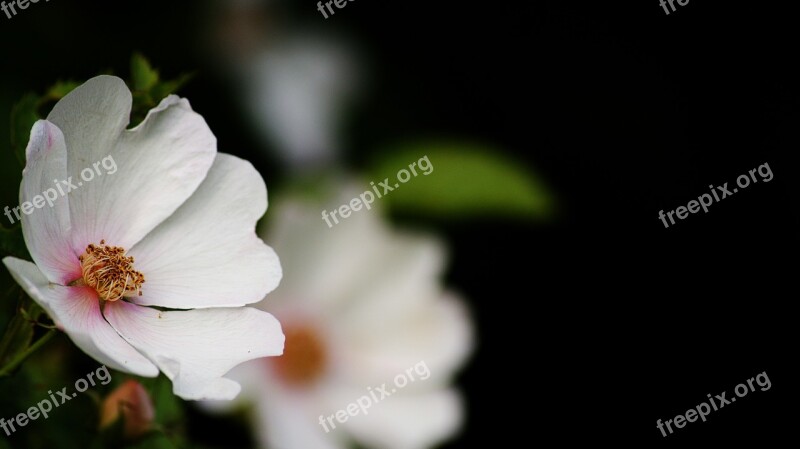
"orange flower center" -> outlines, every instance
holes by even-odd
[[[315,382],[324,372],[327,362],[326,350],[322,340],[316,331],[308,327],[290,326],[284,326],[285,342],[283,355],[272,360],[279,378],[291,386],[307,386]]]
[[[82,269],[83,282],[97,291],[101,299],[108,301],[116,301],[124,297],[128,297],[137,295],[141,296],[141,288],[145,280],[144,275],[133,268],[134,258],[125,256],[126,252],[124,248],[105,245],[105,240],[101,240],[100,245],[89,244],[85,253],[79,257]]]

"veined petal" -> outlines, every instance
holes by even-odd
[[[158,375],[158,369],[130,345],[122,339],[104,319],[99,307],[99,299],[96,292],[88,287],[65,287],[50,283],[33,263],[8,257],[2,260],[14,278],[35,301],[40,305],[79,348],[98,361],[113,369],[147,377],[154,377]]]
[[[280,263],[275,252],[258,238],[255,232],[256,221],[265,213],[267,205],[267,192],[263,179],[250,163],[230,155],[219,153],[206,178],[192,197],[171,216],[128,253],[136,258],[136,267],[147,276],[141,296],[133,299],[137,304],[154,305],[177,309],[241,306],[259,301],[277,286],[282,276]]]
[[[131,108],[131,94],[121,79],[110,76],[100,76],[91,79],[60,100],[47,118],[63,131],[68,151],[67,178],[76,187],[68,196],[73,230],[72,243],[76,253],[81,254],[89,244],[104,239],[111,245],[130,249],[178,208],[200,185],[212,163],[216,152],[216,139],[201,116],[193,112],[187,101],[174,96],[168,97],[149,113],[144,122],[132,130],[126,130]]]
[[[26,244],[36,264],[49,281],[64,286],[82,276],[78,256],[73,250],[70,238],[71,227],[68,198],[60,193],[64,191],[60,181],[66,179],[67,167],[67,152],[63,134],[55,125],[47,121],[39,120],[33,126],[29,143],[26,152],[26,166],[23,172],[23,179],[20,191],[20,213],[22,217],[22,226]],[[26,215],[26,209],[31,214]]]
[[[173,392],[186,400],[215,399],[232,399],[240,392],[240,385],[232,380],[222,377],[235,366],[246,361],[261,357],[280,355],[283,350],[284,337],[279,323],[272,315],[252,308],[222,308],[181,311],[161,311],[121,301],[106,304],[104,311],[106,319],[127,341],[150,359],[173,381]]]

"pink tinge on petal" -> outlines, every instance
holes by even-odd
[[[91,333],[102,333],[101,327],[109,327],[103,317],[100,307],[100,300],[95,290],[86,286],[75,286],[73,287],[66,287],[61,292],[62,298],[56,303],[52,303],[48,305],[58,316],[53,317],[59,330],[63,330],[75,328],[85,330]]]
[[[100,308],[101,301],[94,289],[84,286],[77,287],[56,287],[63,290],[63,298],[50,304],[48,310],[59,328],[68,334],[75,344],[92,357],[110,367],[119,370],[145,376],[157,376],[157,369],[132,347],[119,336],[104,318]]]
[[[66,287],[50,283],[41,271],[32,262],[8,257],[2,260],[14,278],[23,288],[50,316],[59,328],[64,331],[75,344],[93,358],[111,368],[143,376],[153,377],[158,375],[158,369],[117,334],[104,318],[100,310],[100,300],[96,292],[91,288],[83,286],[75,287]]]
[[[80,267],[77,256],[71,245],[71,222],[69,214],[69,198],[61,194],[56,183],[67,178],[67,152],[63,134],[57,126],[45,120],[38,120],[33,127],[26,153],[27,160],[20,191],[20,206],[8,210],[8,218],[12,220],[21,219],[26,244],[34,261],[45,276],[52,282],[63,285],[80,278]]]
[[[63,261],[60,265],[61,269],[55,282],[60,285],[65,286],[81,279],[83,275],[80,261],[78,257],[74,252],[68,242],[66,245],[55,247],[50,250],[51,257]]]

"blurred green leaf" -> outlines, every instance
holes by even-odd
[[[178,78],[174,80],[160,82],[151,89],[151,97],[157,101],[159,101],[167,96],[176,92],[192,79],[195,75],[191,73],[183,74]]]
[[[122,414],[118,420],[100,433],[93,444],[92,449],[101,449],[105,448],[112,449],[124,448],[129,449],[175,449],[181,447],[179,443],[173,440],[161,430],[152,430],[140,437],[134,440],[126,439],[124,435],[124,428],[125,418]]]
[[[124,428],[125,420],[123,415],[120,415],[120,418],[106,427],[100,429],[94,443],[91,447],[91,449],[100,449],[114,447],[124,447]]]
[[[172,391],[172,382],[163,374],[153,379],[140,379],[141,384],[147,389],[153,402],[156,416],[156,423],[166,428],[180,424],[184,417],[183,403]]]
[[[80,83],[73,81],[60,81],[50,87],[46,94],[47,100],[54,101],[60,100],[73,90],[78,87]]]
[[[18,302],[17,313],[13,316],[0,341],[0,377],[9,376],[14,373],[25,358],[37,348],[48,341],[54,334],[49,332],[32,345],[37,320],[43,310],[16,286],[9,291],[8,296],[5,300]]]
[[[181,446],[185,437],[184,420],[184,403],[173,392],[172,387],[172,383],[167,377],[162,374],[155,378],[148,378],[138,379],[142,385],[146,388],[152,400],[155,414],[155,421],[154,426],[157,431],[162,433],[168,437],[176,446]]]
[[[160,375],[152,385],[150,390],[154,405],[155,410],[156,422],[163,425],[168,426],[179,422],[183,419],[184,415],[183,405],[181,401],[173,392],[172,382],[165,375]]]
[[[131,81],[133,89],[139,91],[148,91],[154,87],[159,81],[159,74],[157,70],[153,69],[148,60],[142,55],[136,52],[131,59],[130,69]]]
[[[550,219],[554,212],[554,199],[541,180],[526,167],[504,156],[498,151],[473,145],[441,144],[416,144],[391,153],[377,164],[371,172],[372,178],[383,196],[383,188],[377,185],[389,177],[389,186],[394,189],[382,198],[392,210],[438,217],[510,216],[532,219]],[[403,184],[398,178],[398,173],[405,169],[411,178]],[[408,167],[413,164],[417,175]]]
[[[58,101],[79,85],[72,81],[59,81],[48,89],[45,95],[41,96],[34,93],[27,93],[13,106],[10,117],[11,125],[10,133],[11,147],[20,165],[24,167],[25,163],[25,152],[30,136],[30,131],[36,121],[45,117],[41,110],[45,104]]]
[[[165,97],[174,93],[190,80],[193,75],[185,74],[174,80],[161,80],[158,70],[154,69],[149,62],[143,55],[137,53],[132,56],[131,62],[129,86],[132,88],[133,103],[130,127],[134,127],[143,121],[150,109],[154,108]]]
[[[27,350],[33,338],[34,332],[34,324],[28,321],[18,312],[12,319],[5,333],[4,337],[0,342],[0,367],[5,367],[7,363]],[[5,300],[12,300],[16,302],[21,302],[22,297],[18,288],[12,288]],[[28,301],[27,297],[23,298]]]
[[[167,435],[162,432],[155,431],[150,433],[144,438],[133,444],[126,445],[125,448],[130,449],[175,449],[180,447],[172,441]]]

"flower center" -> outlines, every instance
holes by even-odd
[[[277,375],[286,383],[292,386],[307,386],[317,380],[324,372],[327,362],[327,354],[322,340],[316,331],[310,327],[288,325],[284,327],[285,341],[283,356],[272,359]]]
[[[84,283],[97,291],[101,299],[108,301],[116,301],[126,296],[141,295],[141,288],[145,280],[144,275],[133,268],[134,258],[125,256],[126,252],[124,248],[105,245],[105,240],[101,240],[100,245],[89,244],[84,254],[79,257],[81,264]]]

